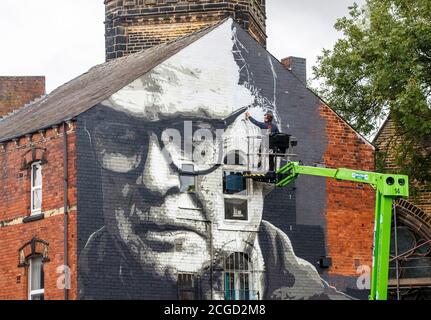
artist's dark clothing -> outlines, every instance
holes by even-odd
[[[280,132],[278,127],[275,123],[261,122],[257,121],[257,120],[250,116],[249,119],[251,122],[257,126],[262,129],[271,129],[271,134],[278,133]],[[269,158],[269,171],[274,171],[275,169],[275,157],[274,155],[270,155]]]
[[[251,122],[257,126],[262,129],[270,129],[271,126],[271,133],[278,133],[280,132],[278,127],[275,123],[261,122],[257,121],[257,120],[250,116],[249,119]]]

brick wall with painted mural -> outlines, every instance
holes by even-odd
[[[337,299],[366,298],[369,290],[358,285],[357,266],[370,264],[371,254],[374,198],[372,190],[353,184],[329,182],[322,178],[302,177],[286,189],[275,189],[273,185],[245,179],[240,174],[251,169],[263,172],[270,161],[268,156],[263,155],[261,142],[268,133],[259,128],[265,115],[274,117],[273,126],[299,140],[294,159],[307,165],[373,170],[373,148],[305,87],[301,79],[272,56],[235,22],[228,20],[77,117],[77,211],[78,299]],[[322,257],[333,264],[320,265]]]

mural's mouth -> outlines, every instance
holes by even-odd
[[[170,220],[164,222],[160,220],[156,222],[146,221],[135,224],[133,229],[134,229],[135,234],[139,235],[141,239],[145,239],[153,241],[171,242],[184,233],[192,232],[196,234],[205,239],[209,239],[209,235],[204,231],[202,229],[190,224],[181,222],[177,222]]]

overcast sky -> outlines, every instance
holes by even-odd
[[[94,65],[104,62],[104,5],[102,0],[0,0],[0,76],[35,75],[45,75],[48,93],[60,85],[85,72]],[[311,74],[311,68],[323,48],[331,48],[340,35],[335,32],[333,26],[337,18],[348,14],[348,8],[355,0],[267,0],[267,16],[268,50],[279,59],[289,56],[307,57],[309,78]],[[366,0],[356,0],[357,4],[363,4]]]

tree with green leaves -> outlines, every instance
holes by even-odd
[[[338,19],[334,29],[343,33],[343,37],[337,41],[332,50],[324,50],[314,70],[315,79],[319,82],[317,93],[325,99],[331,107],[349,122],[356,130],[369,137],[376,133],[383,119],[389,115],[395,126],[396,136],[403,142],[394,144],[395,159],[400,172],[410,175],[413,181],[431,186],[431,0],[368,0],[362,8],[356,4],[349,8],[349,16]],[[384,166],[377,169],[382,170]]]

